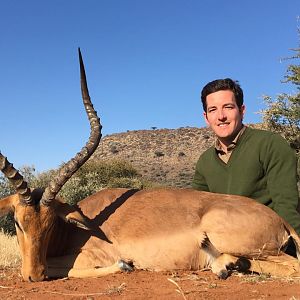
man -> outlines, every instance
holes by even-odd
[[[245,113],[245,107],[243,103],[243,92],[237,81],[227,78],[209,82],[203,89],[201,95],[205,120],[217,136],[215,145],[203,153],[198,160],[192,185],[195,189],[217,193],[242,195],[249,197],[268,206],[287,221],[300,235],[300,215],[297,211],[298,199],[298,193],[296,177],[296,158],[293,151],[285,140],[278,134],[262,130],[254,129],[243,125],[243,117]]]

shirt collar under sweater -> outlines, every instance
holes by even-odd
[[[246,128],[247,127],[243,125],[243,126],[239,132],[231,143],[227,148],[227,152],[226,152],[223,150],[220,142],[219,139],[216,139],[215,144],[215,148],[217,153],[219,157],[223,162],[227,164],[234,149],[239,139],[244,132]]]

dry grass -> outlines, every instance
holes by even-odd
[[[186,298],[184,292],[180,286],[179,286],[177,282],[170,278],[167,278],[168,281],[174,284],[177,288],[175,291],[179,293],[182,297],[184,300],[188,299]]]
[[[0,267],[15,267],[20,265],[21,260],[16,236],[10,236],[3,233],[3,231],[0,231]]]

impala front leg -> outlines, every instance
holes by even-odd
[[[54,268],[52,267],[48,268],[48,270],[47,274],[49,278],[62,278],[66,277],[71,278],[81,278],[98,277],[102,277],[110,274],[114,274],[123,271],[129,272],[133,271],[133,267],[131,266],[127,263],[121,260],[110,266],[106,267],[99,267],[82,269],[72,268],[58,268],[60,267]]]

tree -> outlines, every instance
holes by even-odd
[[[286,74],[284,77],[283,83],[288,83],[294,85],[296,89],[294,94],[283,93],[277,96],[274,101],[270,96],[264,96],[264,101],[267,108],[261,111],[263,119],[263,127],[269,130],[277,132],[283,135],[289,143],[292,148],[295,149],[298,160],[298,175],[300,175],[300,67],[299,63],[300,55],[300,29],[298,30],[299,44],[298,48],[292,49],[293,55],[290,57],[283,59],[293,62],[288,65]]]

